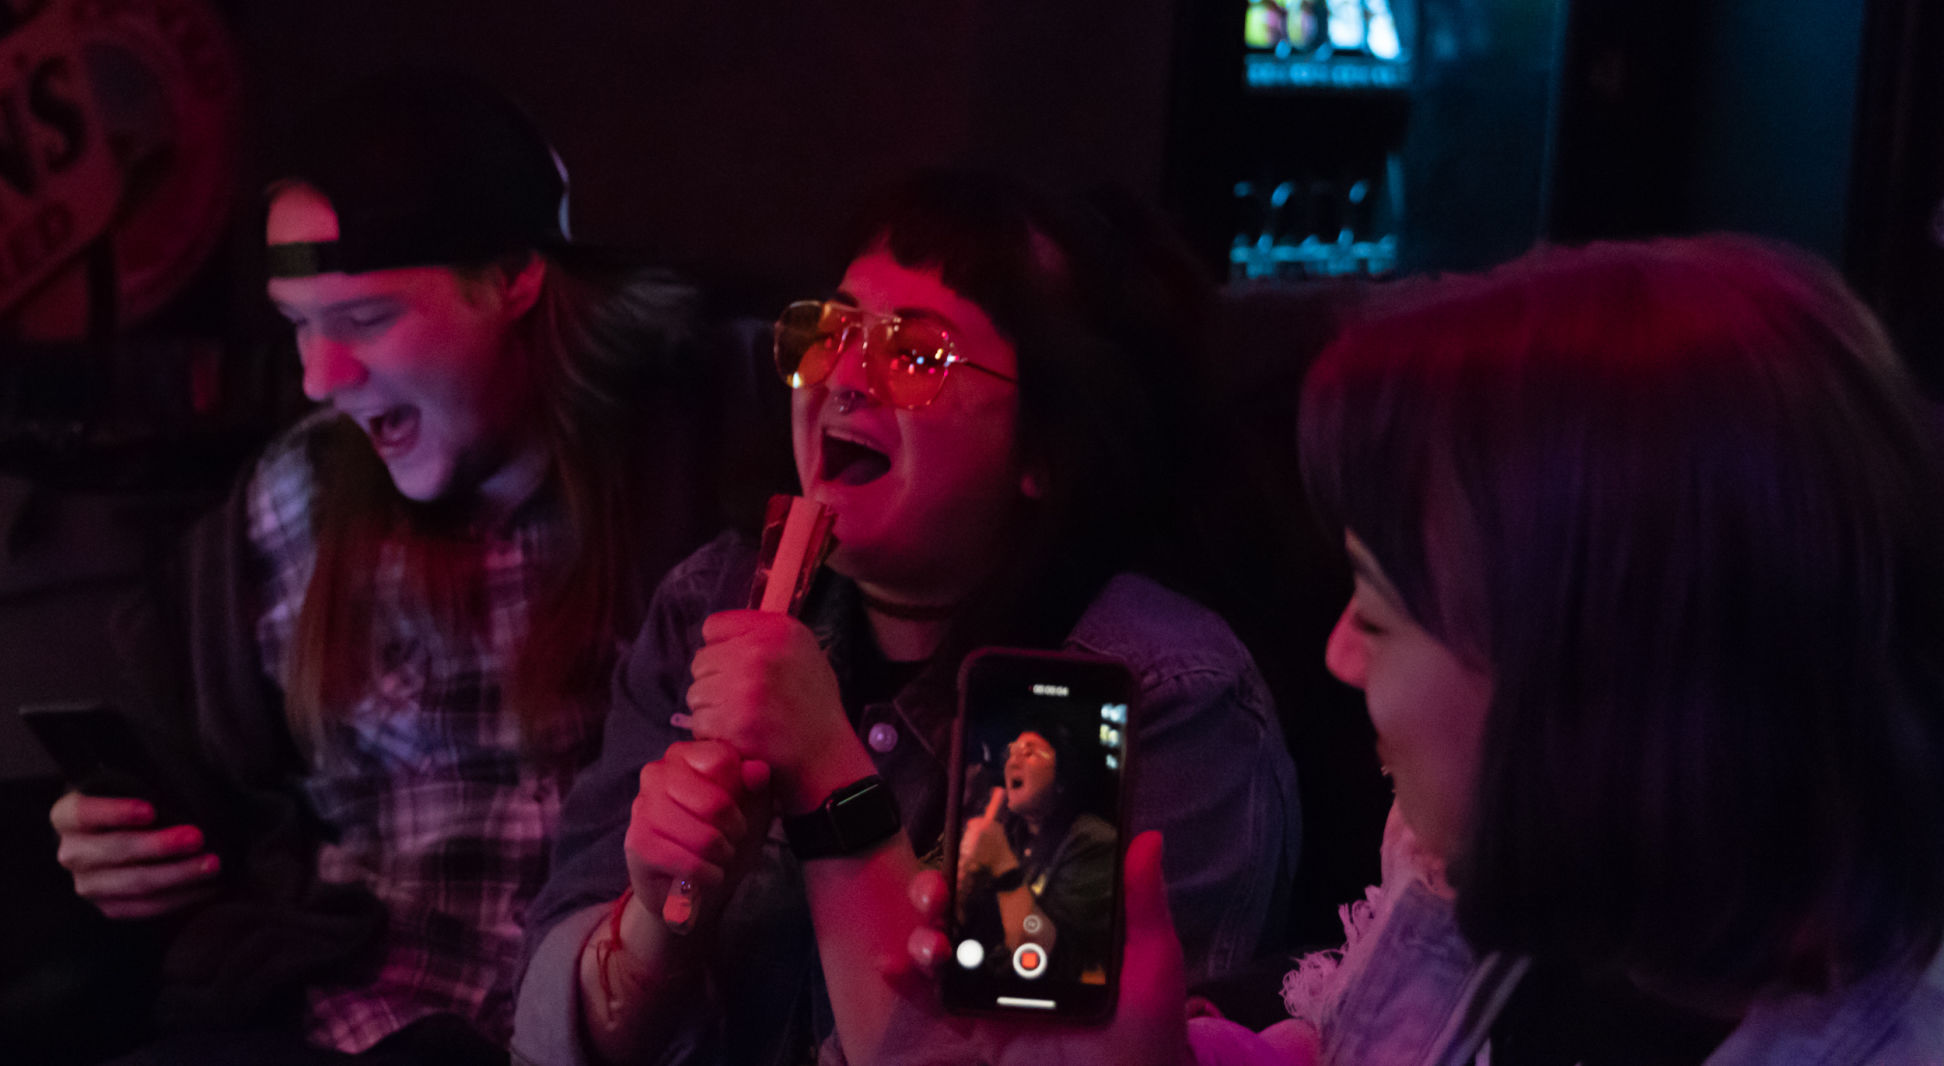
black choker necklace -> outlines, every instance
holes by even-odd
[[[950,620],[958,610],[959,604],[933,605],[920,605],[897,603],[882,599],[860,589],[866,609],[886,616],[903,620],[930,622]]]

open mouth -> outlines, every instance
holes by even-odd
[[[856,486],[874,481],[888,473],[891,463],[889,455],[859,442],[835,436],[826,431],[821,440],[819,478],[824,481]]]
[[[1014,776],[1007,779],[1007,786],[1009,791],[1016,791],[1024,788],[1024,781],[1023,776]]]
[[[365,427],[375,446],[381,452],[397,452],[409,447],[415,439],[420,419],[418,408],[411,405],[400,405],[385,410],[366,420]]]

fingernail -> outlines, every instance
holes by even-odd
[[[203,874],[214,874],[220,869],[220,860],[217,856],[212,854],[204,858],[198,867]]]
[[[934,963],[934,939],[930,934],[930,930],[922,927],[913,930],[908,938],[907,946],[909,954],[925,968],[930,969]]]
[[[200,848],[203,843],[203,836],[195,826],[179,828],[172,837],[172,845],[186,850]]]

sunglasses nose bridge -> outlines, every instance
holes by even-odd
[[[825,303],[819,307],[819,320],[815,330],[823,338],[812,345],[816,353],[807,352],[784,377],[793,388],[822,387],[856,398],[867,396],[874,402],[911,411],[928,406],[938,395],[951,362],[949,338],[941,342],[940,358],[927,370],[920,369],[926,362],[919,358],[901,374],[896,369],[899,331],[909,323],[897,314],[881,314]],[[846,357],[855,347],[859,357],[854,363]]]
[[[871,344],[869,326],[855,317],[844,320],[836,340],[836,348],[824,384],[832,388],[851,387],[862,393],[867,382],[866,365],[869,357],[866,350]]]

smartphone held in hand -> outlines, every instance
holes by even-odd
[[[141,799],[155,806],[155,828],[191,823],[211,833],[220,806],[204,784],[195,777],[182,753],[169,751],[159,738],[142,733],[117,708],[94,702],[23,704],[18,713],[45,751],[59,767],[67,784],[84,795]]]
[[[948,809],[946,934],[951,951],[940,970],[944,1005],[955,1011],[1022,1013],[1095,1020],[1110,1015],[1116,1000],[1122,932],[1122,810],[1136,682],[1118,660],[1074,654],[986,648],[968,657],[960,675],[960,709],[954,741],[952,800]]]

